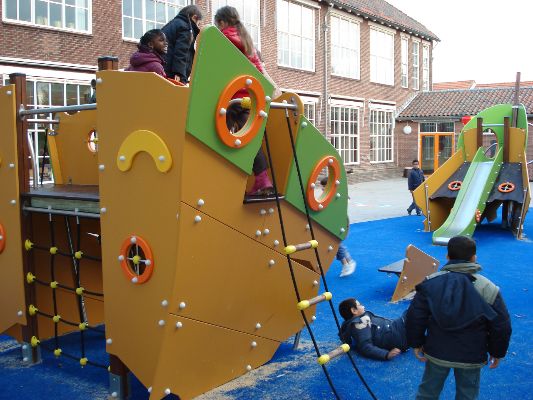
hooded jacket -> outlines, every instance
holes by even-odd
[[[357,316],[343,322],[339,336],[341,340],[351,346],[355,346],[355,350],[360,354],[366,357],[379,360],[387,360],[387,353],[394,348],[398,348],[404,352],[407,348],[407,344],[403,317],[393,320],[381,317],[376,315],[370,311],[366,311],[363,315]]]
[[[132,55],[130,59],[130,66],[126,69],[127,71],[148,72],[154,72],[166,78],[166,76],[164,69],[164,64],[165,62],[162,56],[153,51],[149,48],[145,46],[140,46],[139,50]]]
[[[168,43],[168,48],[166,58],[165,72],[169,78],[173,78],[177,75],[182,83],[188,83],[188,79],[191,73],[195,52],[194,43],[200,31],[197,25],[187,16],[183,14],[178,14],[175,18],[166,24],[162,29],[166,36]]]
[[[429,276],[420,284],[416,286],[416,294],[407,312],[406,320],[407,340],[410,347],[423,347],[424,352],[436,363],[448,366],[463,366],[467,364],[481,365],[487,362],[487,353],[496,358],[504,357],[508,348],[511,332],[511,326],[508,312],[498,287],[486,278],[478,274],[481,268],[479,264],[456,260],[449,262],[442,270]]]
[[[419,168],[412,168],[409,173],[408,178],[408,190],[412,191],[416,189],[423,181],[424,183],[425,177],[423,171]]]

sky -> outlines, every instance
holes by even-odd
[[[533,15],[533,0],[385,0],[389,3],[421,23],[438,37],[441,41],[435,44],[433,56],[433,83],[466,80],[474,80],[479,83],[516,82],[516,72],[521,72],[521,81],[533,81],[533,30],[531,30],[531,19]]]

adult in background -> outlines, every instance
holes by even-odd
[[[425,179],[423,171],[419,168],[419,161],[415,159],[412,163],[412,168],[408,176],[408,188],[411,193],[412,197],[412,201],[411,205],[407,208],[407,212],[410,216],[414,209],[416,209],[416,215],[421,216],[421,209],[416,205],[413,193],[414,191]]]
[[[165,72],[168,77],[178,80],[184,84],[188,84],[195,53],[195,42],[200,30],[197,23],[202,19],[202,11],[195,5],[188,5],[181,9],[177,16],[163,27],[162,30],[166,36],[168,43],[168,48],[166,56]]]

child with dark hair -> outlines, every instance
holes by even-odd
[[[217,11],[214,18],[215,24],[221,31],[250,61],[261,73],[265,73],[263,67],[253,43],[252,39],[248,32],[240,20],[238,12],[234,7],[228,6],[224,6]],[[268,196],[274,194],[273,186],[267,171],[268,166],[265,155],[260,147],[260,149],[254,160],[253,169],[255,181],[249,195]],[[228,107],[226,116],[228,129],[236,132],[243,128],[247,121],[249,116],[249,110],[244,108],[239,104],[232,104]],[[232,98],[240,98],[249,97],[248,91],[243,87]]]
[[[166,78],[166,75],[164,69],[165,60],[164,58],[167,51],[168,44],[165,35],[161,29],[154,29],[148,31],[142,36],[138,45],[138,51],[133,54],[130,59],[130,66],[126,69],[127,71],[150,72],[154,72]]]
[[[371,312],[365,310],[365,307],[354,298],[349,298],[342,301],[339,305],[339,312],[345,321],[342,324],[339,336],[343,342],[355,347],[355,350],[361,355],[370,358],[380,360],[390,360],[408,349],[406,338],[404,314],[402,317],[392,320],[378,316]]]
[[[438,399],[450,370],[454,369],[456,389],[456,399],[476,399],[479,393],[480,377],[480,369],[487,364],[487,352],[490,356],[490,369],[496,368],[507,351],[512,330],[508,312],[498,287],[479,273],[481,266],[476,263],[476,242],[465,236],[456,236],[449,240],[447,257],[449,261],[441,270],[429,276],[420,284],[416,286],[416,294],[407,312],[407,337],[409,345],[414,348],[415,357],[426,364],[422,381],[418,388],[417,399]]]

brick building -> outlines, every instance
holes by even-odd
[[[401,154],[410,143],[395,126],[396,110],[419,92],[431,89],[433,43],[440,39],[423,25],[382,0],[196,0],[196,4],[205,11],[204,23],[211,23],[215,10],[228,3],[238,9],[256,44],[260,48],[269,73],[283,90],[299,93],[305,103],[305,113],[331,141],[339,151],[354,179],[367,180],[396,175],[405,164]],[[161,26],[191,0],[2,0],[0,35],[0,82],[7,83],[9,73],[22,72],[28,75],[29,106],[61,105],[87,102],[91,91],[89,84],[94,75],[97,57],[104,55],[118,56],[121,69],[125,67],[138,39],[146,30]],[[36,124],[33,128],[37,148],[44,126]]]

